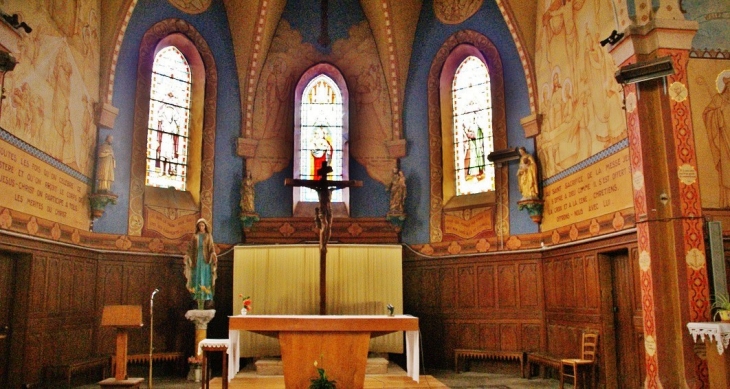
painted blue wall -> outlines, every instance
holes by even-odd
[[[238,219],[239,205],[239,189],[242,176],[242,159],[236,155],[235,147],[240,131],[240,96],[231,36],[222,0],[214,0],[208,10],[198,15],[189,15],[176,9],[166,1],[156,0],[140,0],[132,15],[120,50],[114,84],[113,105],[120,110],[113,130],[102,130],[99,137],[102,142],[108,134],[114,134],[113,144],[117,166],[112,191],[120,195],[117,204],[108,206],[103,216],[95,222],[94,232],[126,234],[128,221],[130,171],[136,78],[140,44],[143,36],[157,22],[170,18],[180,18],[191,24],[204,38],[214,55],[218,76],[217,115],[213,213],[213,238],[220,243],[236,243],[241,241],[240,223]]]
[[[460,25],[447,25],[442,23],[435,17],[432,2],[428,1],[424,2],[417,28],[406,89],[404,105],[404,132],[407,142],[407,156],[401,160],[401,167],[407,179],[408,195],[405,206],[408,217],[403,227],[402,238],[404,243],[412,244],[427,243],[429,238],[430,179],[427,91],[428,75],[433,59],[440,48],[449,37],[460,30],[468,29],[476,31],[487,37],[496,47],[501,57],[504,70],[508,147],[517,147],[524,146],[529,152],[534,153],[533,141],[525,138],[520,119],[530,114],[528,90],[523,70],[515,44],[504,20],[494,0],[486,0],[480,10]],[[537,232],[537,227],[529,218],[526,212],[517,210],[516,202],[520,197],[516,179],[510,179],[510,233],[515,234]],[[509,172],[511,178],[516,177],[517,163],[510,163]]]
[[[214,238],[217,242],[234,244],[241,241],[241,226],[238,219],[240,183],[242,179],[242,159],[235,154],[236,140],[240,133],[240,97],[231,37],[222,0],[214,0],[209,10],[197,15],[188,15],[171,6],[166,0],[140,0],[133,14],[120,52],[115,80],[113,103],[120,111],[114,130],[103,130],[99,138],[102,142],[108,133],[114,134],[114,148],[117,161],[116,179],[111,190],[119,195],[118,203],[107,207],[104,216],[95,222],[95,232],[125,234],[127,230],[132,135],[138,51],[142,36],[155,23],[168,18],[184,19],[198,30],[210,47],[214,55],[219,77],[218,94],[213,213]],[[431,2],[424,2],[416,34],[404,105],[404,132],[407,142],[407,156],[401,160],[401,168],[407,177],[408,195],[406,202],[407,219],[402,233],[403,241],[410,244],[426,243],[429,239],[428,221],[430,205],[430,195],[427,95],[427,79],[432,60],[445,40],[459,30],[470,29],[484,34],[495,44],[501,56],[504,70],[508,144],[511,148],[522,146],[534,153],[533,141],[525,138],[519,120],[530,114],[526,81],[515,45],[500,12],[493,0],[488,0],[476,14],[459,25],[444,25],[435,18]],[[350,159],[350,178],[364,181],[363,187],[351,190],[351,216],[356,217],[383,217],[388,210],[389,197],[384,185],[370,178],[362,165]],[[284,179],[293,175],[291,166],[267,180],[256,184],[256,211],[263,217],[291,217],[292,193],[283,184]],[[319,5],[305,0],[294,0],[287,3],[282,17],[303,34],[303,40],[310,43],[327,55],[329,49],[318,45],[320,30]],[[329,31],[331,42],[348,37],[348,28],[366,19],[358,0],[344,0],[329,6]],[[516,180],[510,179],[510,233],[515,234],[536,232],[537,228],[524,211],[518,211],[516,203],[520,196]],[[509,167],[510,177],[515,177],[517,165],[512,162]]]
[[[281,18],[286,20],[293,28],[301,33],[303,41],[311,44],[322,54],[329,54],[333,43],[338,40],[349,38],[348,30],[366,19],[363,11],[358,0],[344,0],[330,3],[328,14],[328,30],[331,43],[327,48],[317,43],[320,35],[320,3],[309,0],[289,0],[286,5]],[[350,216],[355,217],[385,217],[389,207],[389,195],[386,191],[385,185],[371,178],[364,167],[351,157],[349,163],[349,179],[363,181],[363,187],[350,189]],[[275,174],[265,181],[256,184],[255,188],[256,192],[255,208],[261,217],[288,217],[292,215],[292,189],[283,186],[284,178],[292,177],[293,167],[291,163],[288,168],[281,172]],[[351,85],[350,80],[345,78],[346,84]],[[351,127],[351,132],[356,130]]]

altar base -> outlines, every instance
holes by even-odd
[[[145,380],[142,378],[129,378],[121,380],[116,380],[118,379],[112,377],[99,382],[99,385],[103,388],[139,388],[140,384]]]

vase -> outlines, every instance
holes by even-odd
[[[195,368],[194,372],[195,382],[201,382],[202,380],[202,368],[199,366]]]
[[[247,314],[247,310],[245,308],[241,308],[241,315],[245,315]]]

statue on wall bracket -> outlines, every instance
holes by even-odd
[[[391,182],[386,189],[390,194],[390,201],[389,210],[386,215],[386,220],[394,226],[397,232],[400,232],[406,217],[404,210],[404,204],[407,192],[405,175],[397,168],[393,168]]]
[[[108,135],[104,143],[99,146],[97,157],[96,184],[96,188],[95,192],[89,195],[91,210],[91,215],[93,219],[100,218],[103,214],[107,205],[116,203],[118,196],[110,190],[114,181],[114,173],[116,165],[113,147],[112,146],[113,139],[112,135]]]
[[[249,170],[241,186],[241,198],[240,202],[241,212],[239,217],[243,225],[244,230],[250,229],[254,223],[260,220],[259,216],[255,211],[254,201],[255,195],[254,185],[251,172]]]
[[[544,200],[539,198],[539,191],[537,173],[537,165],[533,156],[527,152],[523,146],[518,149],[520,157],[519,167],[517,172],[518,186],[523,198],[517,202],[519,210],[527,209],[530,217],[535,223],[541,223],[543,211]]]

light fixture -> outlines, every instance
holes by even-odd
[[[671,57],[667,56],[648,61],[639,62],[621,67],[615,74],[616,81],[621,84],[631,84],[663,77],[675,73]]]

